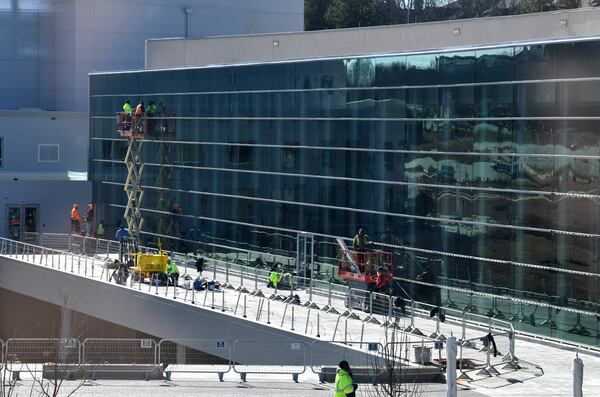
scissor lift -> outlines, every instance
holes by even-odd
[[[141,211],[141,206],[144,195],[141,183],[144,165],[141,158],[141,153],[143,141],[147,132],[147,122],[145,116],[137,116],[121,112],[117,114],[117,130],[119,135],[128,139],[128,147],[124,161],[128,172],[126,181],[124,187],[128,200],[124,215],[130,235],[137,241],[139,241],[140,233],[144,220]]]

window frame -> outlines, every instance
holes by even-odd
[[[56,163],[60,162],[60,144],[38,144],[38,162],[43,163]],[[57,155],[56,160],[45,160],[41,159],[41,153],[42,147],[56,147],[57,151]]]

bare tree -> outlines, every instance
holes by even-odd
[[[378,376],[379,380],[378,385],[370,385],[366,387],[365,394],[371,397],[395,397],[400,396],[407,397],[420,396],[423,394],[421,384],[414,379],[409,379],[409,364],[410,360],[409,349],[409,335],[396,327],[395,326],[386,327],[383,350],[381,355],[371,360],[371,370]],[[385,318],[390,322],[398,325],[397,318]]]
[[[76,327],[72,327],[71,320],[71,304],[74,298],[68,293],[59,293],[61,301],[57,303],[57,314],[49,330],[38,323],[39,328],[45,333],[45,337],[52,341],[53,336],[59,335],[58,342],[49,350],[32,351],[22,362],[18,355],[8,357],[2,369],[0,392],[0,397],[9,397],[15,395],[18,384],[17,380],[13,380],[12,373],[9,369],[9,364],[21,366],[32,379],[29,389],[29,396],[54,397],[58,396],[64,381],[76,369],[69,358],[69,354],[78,354],[71,351],[78,345],[72,346],[84,324],[80,323]],[[85,384],[83,377],[66,396],[72,396]],[[43,369],[41,376],[34,366],[43,364]]]

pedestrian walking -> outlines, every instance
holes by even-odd
[[[355,397],[355,391],[357,387],[353,380],[353,375],[348,362],[344,360],[339,363],[339,367],[336,374],[335,381],[335,388],[334,397]]]

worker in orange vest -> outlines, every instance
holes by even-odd
[[[141,120],[145,113],[144,101],[140,100],[139,104],[136,106],[135,113],[135,130],[140,133],[144,131],[143,124]]]
[[[70,216],[71,222],[71,233],[80,234],[81,230],[81,218],[80,214],[78,210],[78,206],[77,204],[73,204],[73,205]]]

